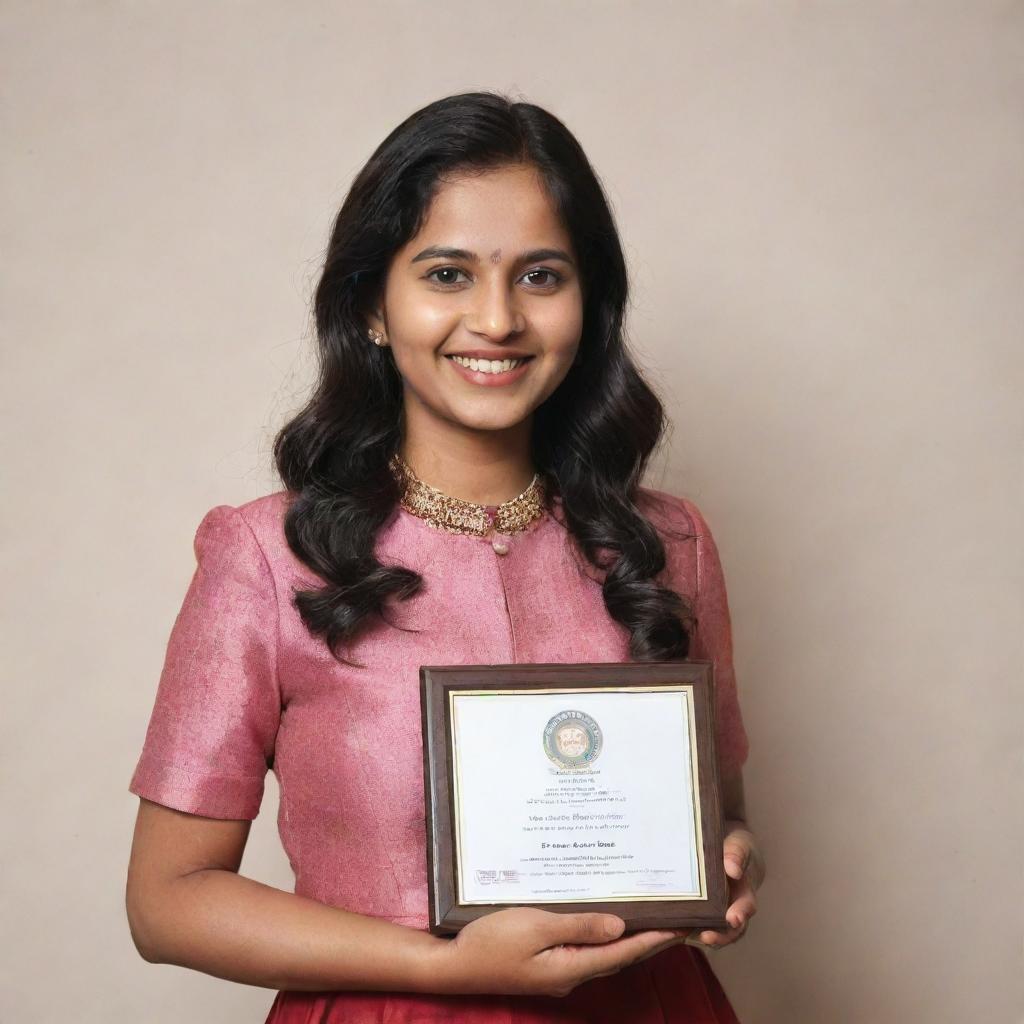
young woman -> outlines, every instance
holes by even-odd
[[[336,219],[315,301],[320,373],[313,398],[277,437],[274,457],[285,489],[236,507],[219,504],[204,516],[195,535],[196,571],[172,632],[144,747],[129,788],[141,798],[127,885],[128,918],[137,947],[147,961],[181,965],[238,982],[279,989],[268,1022],[722,1022],[736,1019],[701,949],[734,942],[752,917],[763,865],[745,821],[741,768],[748,750],[734,682],[727,594],[715,542],[694,502],[640,486],[642,472],[663,431],[662,405],[640,376],[622,340],[628,278],[611,212],[585,154],[565,126],[543,109],[487,92],[447,97],[416,112],[386,138],[357,177]],[[689,657],[714,661],[719,758],[729,821],[723,854],[732,892],[725,932],[646,931],[625,935],[616,915],[509,908],[486,915],[450,939],[429,935],[418,671],[423,664],[671,660]],[[238,874],[251,820],[258,812],[268,766],[280,783],[279,832],[297,878],[293,895]]]

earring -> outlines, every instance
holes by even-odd
[[[372,329],[368,330],[368,336],[377,346],[381,346],[385,345],[383,334]]]

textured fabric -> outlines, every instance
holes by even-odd
[[[286,544],[282,526],[289,495],[282,490],[240,506],[218,505],[204,515],[193,541],[198,564],[171,633],[145,742],[129,788],[137,795],[179,810],[216,818],[251,819],[258,814],[268,767],[275,771],[280,787],[279,833],[295,874],[295,892],[321,902],[424,930],[429,920],[418,668],[424,664],[629,662],[628,631],[610,618],[601,599],[601,571],[584,562],[563,525],[560,504],[522,533],[500,537],[508,551],[500,555],[488,538],[441,532],[400,507],[378,537],[377,557],[413,568],[425,577],[420,593],[389,611],[390,623],[372,624],[346,654],[362,668],[342,665],[306,629],[291,601],[294,588],[320,588],[324,581],[296,559]],[[650,1009],[617,1019],[636,1021],[729,1021],[734,1019],[699,949],[680,945],[614,976],[589,982],[564,1000],[535,1001],[536,1011],[517,999],[487,1001],[475,1010],[467,997],[456,997],[459,1011],[440,998],[337,992],[318,1010],[307,993],[283,993],[274,1004],[273,1021],[547,1021],[604,1020],[580,1010],[597,991],[605,1008],[621,998]],[[727,597],[719,556],[706,522],[692,501],[645,488],[641,506],[665,539],[668,563],[661,579],[692,601],[698,621],[689,656],[714,662],[718,753],[722,774],[738,771],[749,750],[737,698]]]
[[[566,998],[540,997],[425,996],[408,994],[282,992],[277,994],[265,1024],[429,1024],[452,1021],[461,1024],[666,1024],[740,1024],[703,953],[689,946],[676,946],[612,976],[597,978],[578,987]]]

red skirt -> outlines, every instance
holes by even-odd
[[[703,951],[681,944],[612,975],[583,983],[564,998],[527,996],[430,995],[409,993],[279,991],[265,1024],[431,1024],[445,1021],[460,1024],[740,1024]]]

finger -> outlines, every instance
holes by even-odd
[[[646,930],[628,935],[600,946],[582,946],[574,949],[568,948],[564,951],[572,955],[574,966],[585,979],[603,974],[614,973],[626,966],[659,950],[684,939],[677,930]]]
[[[616,915],[597,913],[581,913],[577,914],[552,914],[545,933],[545,938],[548,945],[592,944],[607,943],[621,936],[625,928],[625,921]]]
[[[729,834],[724,841],[723,853],[725,870],[728,877],[738,880],[742,877],[748,866],[751,850],[750,834],[743,831],[737,831]]]
[[[733,900],[726,912],[726,920],[731,927],[739,927],[757,912],[757,901],[755,891],[749,880],[744,879],[734,887]]]
[[[653,949],[646,953],[636,958],[632,963],[638,963],[656,955],[666,949],[673,946],[688,943],[690,942],[693,934],[693,929],[683,930],[683,931],[674,938],[658,945]]]
[[[729,945],[737,941],[745,932],[747,928],[747,920],[738,927],[731,927],[723,931],[706,930],[700,933],[699,941],[709,948],[716,949]]]

